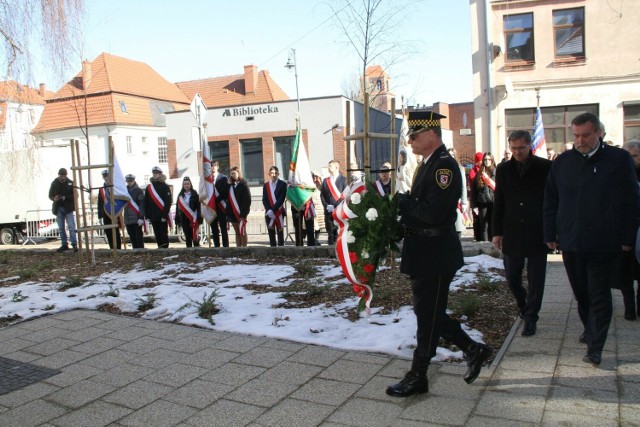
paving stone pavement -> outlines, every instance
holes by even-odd
[[[516,323],[505,346],[498,353],[496,360],[471,386],[462,381],[465,365],[433,364],[429,372],[430,393],[408,398],[393,398],[385,395],[385,388],[403,376],[411,362],[385,355],[345,351],[260,337],[225,333],[83,310],[72,311],[28,321],[0,329],[0,357],[61,372],[0,396],[0,426],[276,426],[489,426],[573,426],[640,426],[640,322],[624,321],[621,293],[614,290],[614,317],[600,368],[596,368],[581,361],[586,349],[578,341],[581,327],[560,257],[552,256],[549,264],[545,297],[536,336],[520,337],[522,325]]]

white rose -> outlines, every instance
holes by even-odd
[[[361,201],[361,196],[359,193],[355,193],[353,194],[352,194],[350,199],[352,203],[356,205],[360,203]]]
[[[374,208],[370,208],[366,213],[365,215],[368,220],[370,221],[374,221],[377,219],[378,215],[377,210]]]
[[[369,253],[366,251],[362,251],[361,256],[361,258],[366,259],[370,258],[369,257]]]
[[[347,230],[345,237],[346,237],[346,241],[349,245],[350,244],[355,242],[355,238],[353,234],[350,230]]]

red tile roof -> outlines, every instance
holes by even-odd
[[[263,70],[258,72],[257,82],[255,92],[251,93],[246,93],[245,88],[245,78],[244,74],[175,83],[191,100],[197,92],[202,98],[205,105],[210,108],[216,107],[260,103],[284,100],[290,99],[275,81],[270,76],[267,70]]]
[[[88,125],[106,125],[110,124],[156,126],[153,119],[153,101],[160,101],[172,105],[175,110],[187,109],[190,100],[176,85],[166,80],[146,64],[102,52],[94,61],[87,61],[82,65],[90,71],[86,93],[86,108]],[[83,88],[83,71],[81,71],[47,101],[43,114],[34,132],[39,133],[50,131],[76,128],[84,126],[85,100],[85,92]],[[128,112],[124,113],[119,105],[121,101],[125,103]]]
[[[0,101],[7,101],[37,105],[45,105],[45,99],[53,95],[52,91],[45,91],[45,98],[41,96],[38,90],[11,80],[9,81],[4,81],[0,82]]]

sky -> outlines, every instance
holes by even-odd
[[[266,70],[293,100],[296,96],[295,73],[285,68],[291,48],[295,49],[300,98],[339,95],[361,68],[361,64],[352,45],[348,44],[329,5],[339,9],[345,6],[345,0],[280,0],[276,1],[252,0],[237,2],[202,0],[176,1],[138,0],[86,0],[86,18],[81,27],[83,45],[77,58],[78,66],[62,79],[48,76],[45,68],[37,66],[35,72],[36,83],[44,81],[49,89],[56,90],[80,70],[80,58],[92,60],[103,52],[145,62],[171,83],[243,73],[243,66],[252,64]],[[399,106],[402,95],[410,105],[430,105],[436,102],[472,102],[472,79],[469,4],[467,0],[449,0],[445,2],[433,0],[398,1],[402,23],[391,32],[394,40],[411,43],[413,48],[403,50],[414,54],[390,66],[392,89]],[[362,0],[349,0],[357,5]]]
[[[84,279],[82,286],[59,291],[69,273],[59,268],[59,282],[43,283],[22,280],[17,276],[0,279],[0,318],[18,314],[23,320],[73,309],[94,309],[105,303],[115,304],[122,311],[137,311],[138,304],[152,293],[156,299],[156,306],[145,313],[142,318],[197,326],[213,330],[261,336],[340,349],[382,353],[411,359],[415,342],[416,321],[411,306],[404,306],[394,313],[381,315],[374,306],[370,315],[353,322],[345,318],[344,309],[357,307],[356,294],[342,303],[327,307],[323,304],[308,308],[273,308],[284,301],[280,287],[285,287],[295,280],[296,270],[289,265],[247,263],[247,259],[233,258],[224,260],[202,256],[196,263],[176,262],[177,255],[165,257],[153,270],[141,265],[130,271],[115,271]],[[488,269],[493,268],[502,269],[502,260],[486,255],[465,258],[465,265],[456,275],[451,285],[450,290],[463,289],[476,281],[476,273],[481,272],[491,279],[503,279]],[[318,259],[316,263],[316,286],[349,286],[336,260]],[[185,307],[190,301],[200,302],[214,291],[218,293],[216,304],[221,311],[213,316],[214,325],[198,316],[196,306]],[[462,359],[464,354],[439,347],[434,360]],[[473,339],[482,341],[482,333],[462,324]],[[269,292],[259,293],[252,290],[259,286],[272,287]],[[376,290],[374,286],[373,297],[375,302]]]

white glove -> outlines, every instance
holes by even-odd
[[[272,210],[268,210],[266,214],[268,217],[273,219],[275,216],[275,215]]]
[[[328,213],[333,213],[334,209],[334,206],[329,204],[326,208]]]
[[[167,219],[165,218],[161,218],[161,222],[167,222]]]
[[[142,219],[138,219],[137,224],[139,226],[143,226],[144,222],[144,220]]]

